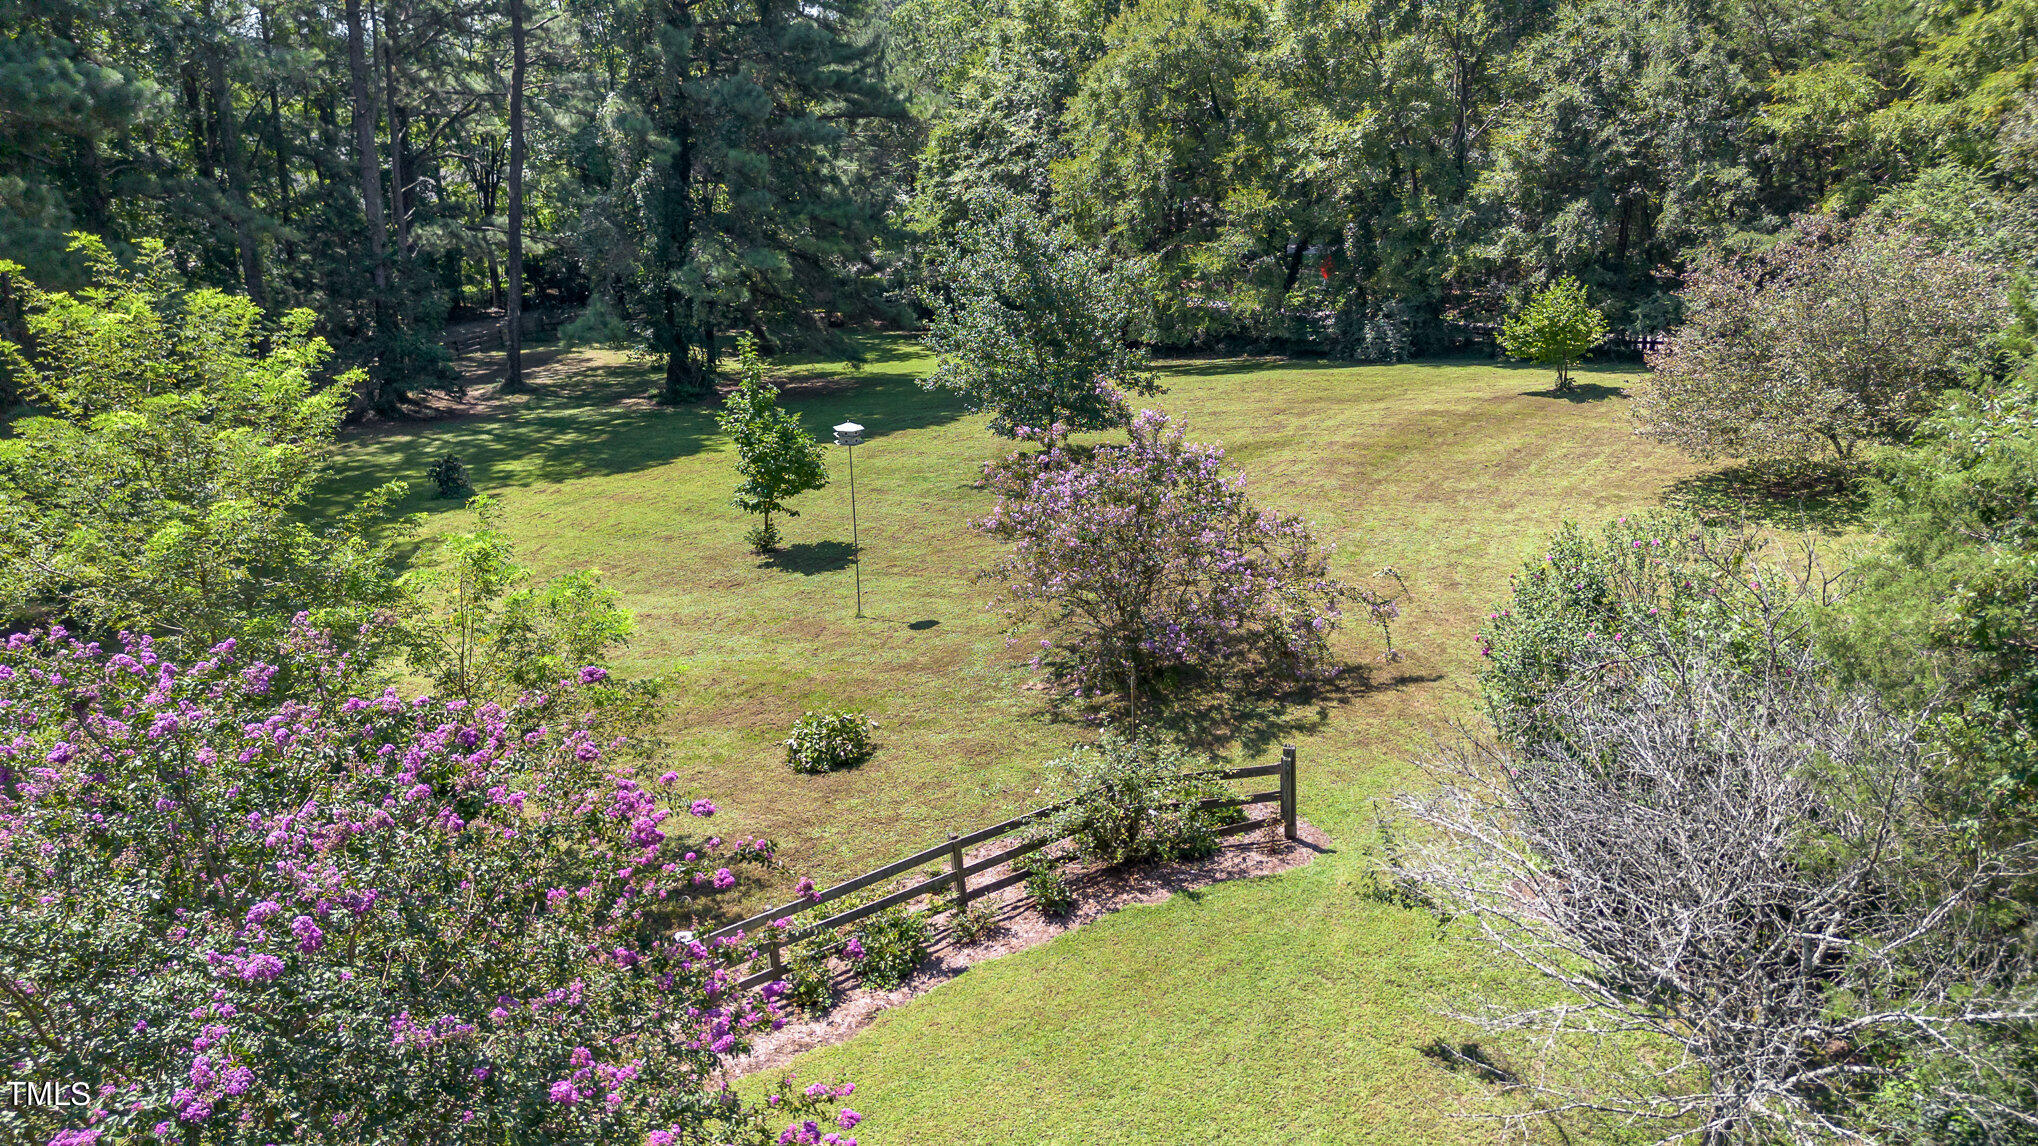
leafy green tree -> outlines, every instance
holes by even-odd
[[[1880,156],[1882,140],[1872,113],[1884,102],[1884,93],[1864,63],[1857,60],[1826,60],[1777,77],[1769,84],[1770,99],[1755,122],[1775,138],[1778,166],[1803,187],[1807,204],[1818,209],[1843,209],[1854,205],[1870,186],[1871,164]]]
[[[1681,265],[1686,250],[1760,221],[1746,123],[1758,95],[1713,26],[1681,0],[1589,0],[1562,8],[1508,60],[1505,109],[1488,126],[1492,152],[1478,173],[1472,198],[1480,208],[1482,233],[1466,253],[1470,269],[1526,269],[1543,276],[1574,273],[1616,303],[1646,304],[1675,286],[1661,269]]]
[[[92,285],[73,293],[47,292],[21,281],[33,351],[0,341],[2,352],[43,412],[19,419],[0,445],[0,605],[15,624],[61,622],[102,636],[130,628],[202,650],[229,638],[271,632],[300,610],[334,631],[351,632],[392,594],[390,544],[367,541],[362,529],[403,487],[387,486],[324,528],[305,523],[302,511],[328,460],[352,379],[322,388],[315,384],[331,354],[307,311],[293,311],[273,327],[246,296],[180,288],[162,243],[143,243],[135,269],[124,269],[98,239],[80,236],[74,248],[88,267]],[[0,275],[19,276],[20,267],[0,263]]]
[[[429,677],[440,694],[471,700],[489,699],[507,702],[526,690],[540,689],[580,670],[586,684],[605,678],[609,657],[634,634],[635,620],[597,570],[582,570],[535,585],[530,570],[517,561],[512,544],[501,528],[499,506],[486,496],[470,501],[479,527],[440,538],[433,556],[400,579],[404,592],[402,638],[411,666]]]
[[[1741,258],[1715,253],[1702,258],[1681,292],[1690,318],[1673,332],[1670,348],[1651,357],[1652,373],[1634,411],[1641,431],[1705,460],[1721,456],[1795,463],[1850,460],[1863,442],[1899,442],[1908,436],[1938,391],[1955,385],[1989,354],[1991,337],[2010,317],[1997,271],[1958,249],[1938,249],[1916,233],[1868,224],[1845,227],[1820,217],[1802,217],[1784,239],[1761,255]]]
[[[828,480],[822,446],[800,426],[798,418],[778,405],[776,389],[765,382],[763,366],[754,339],[746,333],[739,341],[742,380],[727,399],[719,416],[720,427],[736,447],[741,481],[733,502],[747,513],[762,514],[762,523],[747,536],[755,551],[763,554],[777,548],[782,538],[770,518],[774,512],[796,517],[799,513],[784,503],[798,494],[825,487]]]
[[[152,13],[147,5],[100,5],[62,0],[5,0],[0,11],[8,35],[0,52],[0,104],[8,109],[0,119],[0,250],[46,285],[67,287],[82,283],[84,267],[70,247],[69,233],[80,228],[99,233],[112,225],[118,192],[129,189],[115,173],[127,168],[129,134],[155,111],[162,98],[152,69],[137,48],[148,36]]]
[[[1925,30],[1932,34],[1904,67],[1918,97],[1891,111],[1902,127],[1926,134],[1941,153],[1983,166],[2009,141],[2002,134],[2028,112],[2038,86],[2038,0],[1945,3],[1932,11]]]
[[[1862,579],[1828,633],[1845,666],[1906,706],[1939,705],[1934,729],[1955,749],[1949,756],[1964,774],[1977,811],[2029,833],[2038,789],[2038,516],[2038,367],[2029,367],[2019,379],[1978,392],[1956,391],[1924,422],[1914,448],[1891,453],[1872,483],[1872,518],[1886,544],[1871,552],[1857,571]]]
[[[1086,70],[1104,51],[1103,29],[1118,6],[1111,0],[1013,0],[997,18],[986,19],[984,5],[953,0],[905,0],[891,14],[895,47],[908,57],[903,66],[935,89],[924,94],[926,139],[917,159],[910,218],[918,239],[930,249],[945,247],[971,218],[974,204],[988,193],[1005,192],[1044,212],[1053,206],[1053,165],[1068,156],[1075,136],[1067,127],[1068,107]]]
[[[1571,364],[1599,347],[1609,331],[1602,313],[1589,304],[1584,286],[1574,277],[1564,276],[1534,295],[1528,303],[1504,323],[1498,337],[1500,346],[1510,356],[1557,368],[1557,389],[1567,392],[1574,387],[1568,370]]]
[[[602,180],[581,226],[580,244],[598,282],[609,283],[666,366],[660,401],[675,403],[707,398],[713,391],[718,331],[761,325],[761,312],[792,314],[839,308],[843,284],[858,282],[879,207],[852,188],[853,124],[904,113],[882,80],[877,44],[855,34],[862,12],[856,0],[826,5],[747,4],[728,0],[623,0],[581,5],[584,31],[613,84],[602,114]]]
[[[991,431],[1005,437],[1022,436],[1022,430],[1096,430],[1127,424],[1126,394],[1153,395],[1161,389],[1138,342],[1151,328],[1152,309],[1141,266],[1110,262],[1009,195],[990,195],[978,203],[978,219],[957,237],[957,250],[938,258],[926,300],[934,312],[926,342],[938,358],[923,387],[955,391],[975,410],[992,412]]]

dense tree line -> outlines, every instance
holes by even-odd
[[[365,368],[354,408],[397,411],[416,390],[455,382],[436,337],[447,322],[557,299],[594,305],[582,333],[638,344],[663,357],[667,401],[703,396],[736,331],[750,331],[767,352],[844,320],[922,318],[952,250],[1016,200],[1108,260],[1130,260],[1153,273],[1158,343],[1304,345],[1363,358],[1433,349],[1455,320],[1491,321],[1558,276],[1575,275],[1618,330],[1662,330],[1680,317],[1676,289],[1700,249],[1757,249],[1806,210],[1987,216],[2003,257],[2029,257],[2038,118],[2032,87],[2038,8],[2031,0],[1786,5],[1767,0],[1025,0],[740,5],[712,0],[215,0],[108,6],[3,0],[7,34],[0,74],[0,252],[48,289],[81,285],[87,268],[69,236],[88,232],[123,256],[158,238],[189,282],[244,293],[271,314],[308,306],[345,367]]]
[[[1760,0],[1538,2],[1534,0],[1151,0],[1119,6],[1013,0],[996,20],[978,21],[947,0],[909,0],[892,17],[924,61],[918,98],[929,127],[914,189],[914,223],[936,243],[963,224],[986,186],[1020,195],[1114,253],[1157,260],[1164,341],[1305,342],[1358,354],[1434,346],[1450,320],[1494,321],[1535,287],[1574,274],[1620,330],[1661,331],[1678,318],[1677,286],[1698,250],[1759,248],[1793,215],[1814,210],[1854,213],[1892,192],[1983,212],[2029,214],[2034,108],[2031,85],[2038,5],[2009,3],[1783,5]],[[1952,192],[1947,168],[1978,180],[1979,200]]]
[[[673,363],[669,397],[700,394],[714,332],[801,317],[818,306],[859,314],[876,296],[854,288],[870,275],[871,236],[884,202],[884,121],[898,112],[881,75],[871,23],[852,6],[702,3],[562,4],[554,0],[207,0],[194,6],[144,0],[139,5],[0,4],[9,33],[0,62],[0,251],[47,289],[82,285],[88,269],[70,236],[88,232],[123,256],[158,238],[188,282],[240,292],[271,313],[308,306],[345,365],[366,368],[357,405],[395,411],[412,391],[452,382],[437,336],[447,321],[557,293],[576,303],[593,292],[619,303]]]

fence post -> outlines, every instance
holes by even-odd
[[[784,978],[784,968],[781,957],[780,941],[775,934],[768,945],[768,962],[770,969],[774,976],[780,978]]]
[[[1284,746],[1282,751],[1280,801],[1281,814],[1284,822],[1284,836],[1289,841],[1298,840],[1297,825],[1297,798],[1296,749],[1292,746]]]
[[[949,836],[954,887],[956,896],[956,911],[958,915],[967,909],[968,899],[965,871],[964,853],[956,834],[950,831]]]

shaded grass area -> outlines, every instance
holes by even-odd
[[[1634,370],[1579,370],[1582,399],[1549,393],[1549,372],[1464,361],[1368,367],[1257,359],[1162,363],[1169,392],[1147,400],[1186,421],[1192,439],[1223,442],[1264,506],[1305,515],[1338,550],[1337,572],[1359,582],[1392,563],[1414,591],[1395,636],[1409,659],[1384,666],[1375,635],[1356,627],[1339,635],[1339,656],[1368,669],[1353,686],[1267,698],[1214,696],[1180,709],[1182,730],[1225,761],[1269,761],[1283,741],[1300,747],[1302,812],[1339,843],[1310,867],[1131,909],[1041,947],[985,964],[887,1016],[853,1041],[803,1058],[801,1074],[854,1078],[867,1142],[1480,1142],[1493,1128],[1452,1118],[1495,1091],[1489,1073],[1440,1062],[1435,1046],[1463,1047],[1473,1036],[1439,1014],[1507,981],[1485,953],[1441,938],[1427,913],[1370,894],[1376,805],[1406,780],[1405,758],[1451,718],[1473,712],[1474,631],[1542,537],[1567,517],[1590,524],[1652,504],[1698,469],[1629,433],[1622,388]],[[786,402],[818,436],[847,418],[869,427],[856,464],[867,618],[855,618],[843,451],[830,449],[837,484],[798,499],[785,551],[762,559],[744,550],[745,517],[731,506],[732,458],[707,409],[660,409],[647,402],[655,374],[609,354],[571,352],[515,412],[363,435],[344,452],[340,496],[400,476],[437,529],[465,524],[451,503],[431,499],[423,468],[449,449],[467,460],[479,490],[499,495],[521,554],[544,574],[597,565],[641,621],[625,665],[674,680],[662,733],[671,765],[725,808],[718,829],[774,835],[792,866],[822,879],[845,876],[1036,804],[1042,763],[1090,729],[1054,720],[1026,665],[1027,644],[1008,645],[974,576],[994,550],[967,526],[990,502],[972,483],[979,465],[1008,451],[956,402],[914,385],[929,364],[906,339],[861,340],[859,370],[823,362],[785,365]],[[860,706],[882,723],[880,752],[860,769],[818,777],[791,774],[779,743],[803,709]]]

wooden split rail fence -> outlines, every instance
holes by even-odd
[[[441,335],[441,343],[455,359],[483,351],[507,349],[507,319],[455,333]],[[566,321],[566,314],[555,310],[535,310],[522,312],[519,325],[527,339],[557,328]]]
[[[1485,323],[1464,323],[1451,326],[1445,337],[1447,346],[1453,349],[1488,349],[1498,354],[1497,339],[1501,324]],[[1671,345],[1669,335],[1664,332],[1641,334],[1615,332],[1605,335],[1600,349],[1636,355],[1644,355],[1666,349]]]
[[[985,884],[971,886],[969,879],[1048,846],[1067,836],[1034,836],[1013,847],[970,862],[966,856],[967,848],[1021,831],[1075,802],[1066,800],[964,835],[949,834],[949,840],[794,902],[769,909],[700,937],[706,945],[773,926],[765,948],[766,967],[741,978],[739,988],[748,989],[785,976],[782,950],[812,936],[862,920],[881,911],[950,887],[955,891],[953,908],[944,906],[938,910],[965,910],[971,898],[985,896],[1025,881],[1027,873],[1016,871]],[[1193,773],[1190,778],[1220,782],[1278,776],[1278,788],[1234,798],[1215,797],[1197,802],[1198,809],[1225,809],[1277,802],[1285,839],[1297,840],[1296,749],[1284,746],[1280,763]],[[801,926],[774,928],[774,923],[807,913],[919,867],[945,861],[949,869],[868,902]],[[1234,836],[1266,822],[1250,819],[1218,829],[1218,836]]]

